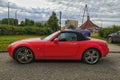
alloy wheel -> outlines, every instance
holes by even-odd
[[[22,47],[18,49],[17,50],[15,54],[17,55],[15,56],[17,61],[20,63],[24,64],[32,62],[34,58],[33,53],[31,50],[25,47]]]
[[[98,62],[100,57],[99,51],[95,49],[88,49],[84,54],[84,56],[83,57],[85,62],[89,64],[94,64]]]

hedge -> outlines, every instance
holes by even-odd
[[[101,28],[98,33],[100,37],[108,38],[107,37],[108,35],[112,33],[114,33],[118,31],[120,31],[120,26],[115,26],[114,24],[114,26],[106,28]]]
[[[53,32],[50,28],[46,27],[34,27],[36,26],[30,27],[26,26],[26,27],[12,26],[0,26],[0,35],[48,35],[52,33]]]

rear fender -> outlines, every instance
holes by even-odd
[[[101,57],[103,52],[102,49],[99,45],[94,44],[90,44],[88,45],[87,45],[83,47],[83,46],[79,49],[79,53],[82,53],[78,56],[80,56],[80,59],[82,59],[82,57],[85,51],[92,48],[93,49],[97,49],[100,53],[100,55]],[[82,48],[82,49],[81,50],[81,48]]]

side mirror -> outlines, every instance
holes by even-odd
[[[57,39],[56,37],[54,40],[54,43],[58,43],[59,41],[58,37]]]

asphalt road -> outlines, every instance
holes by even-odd
[[[91,65],[85,64],[80,61],[36,61],[30,64],[24,64],[26,65],[20,64],[19,64],[11,58],[9,57],[7,53],[0,53],[0,80],[120,80],[120,53],[111,53],[106,57],[101,59],[99,63],[94,65]]]

